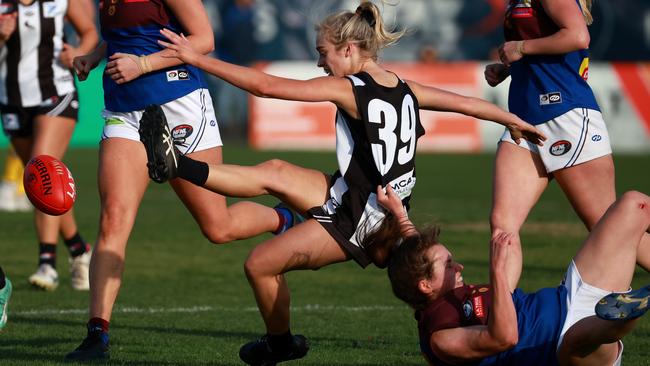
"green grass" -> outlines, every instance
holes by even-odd
[[[252,247],[268,236],[264,236],[221,246],[213,246],[202,237],[197,226],[168,186],[151,184],[144,199],[129,244],[124,280],[111,323],[112,365],[239,365],[238,346],[262,334],[263,326],[242,269],[243,261]],[[422,365],[412,312],[392,296],[385,273],[375,268],[361,269],[351,261],[314,271],[301,271],[288,274],[292,295],[292,320],[294,332],[307,335],[312,345],[309,355],[295,365]],[[77,346],[85,334],[88,294],[73,291],[70,287],[66,252],[60,249],[58,263],[61,285],[55,292],[47,293],[30,288],[26,278],[36,269],[37,249],[31,215],[0,213],[0,263],[14,283],[9,323],[0,334],[0,365],[57,365],[65,354]],[[454,250],[456,259],[465,264],[465,280],[471,282],[487,282],[488,236],[487,220],[490,204],[492,155],[420,155],[418,159],[418,184],[414,194],[412,215],[420,225],[434,220],[443,226],[442,240]],[[522,232],[525,254],[525,267],[520,286],[527,290],[556,285],[585,232],[560,190],[553,182],[532,213]],[[77,218],[82,234],[93,241],[97,231],[99,201],[96,188],[96,150],[71,150],[66,159],[78,185]],[[229,146],[225,152],[225,161],[249,165],[275,156],[305,166],[332,172],[336,166],[334,153],[262,153]],[[616,157],[618,193],[632,188],[650,193],[650,155]],[[650,320],[643,319],[633,334],[625,339],[625,365],[650,365]],[[639,272],[634,285],[650,282],[650,275]],[[274,204],[273,198],[261,198],[260,202]]]

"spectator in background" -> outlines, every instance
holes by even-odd
[[[459,41],[459,47],[463,55],[464,59],[479,60],[487,59],[491,49],[498,46],[503,40],[502,25],[506,4],[505,0],[465,0],[456,20],[463,29],[463,34]]]
[[[420,48],[418,55],[418,60],[420,63],[429,64],[437,63],[439,61],[437,49],[434,46],[430,45],[425,45]]]

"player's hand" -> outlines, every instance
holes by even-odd
[[[100,58],[96,56],[95,52],[80,56],[74,57],[72,65],[79,80],[82,81],[86,80],[88,75],[92,69],[98,66]]]
[[[514,237],[514,233],[505,232],[501,232],[493,237],[490,242],[490,262],[491,270],[495,272],[492,273],[506,273],[508,258],[509,251],[511,247],[512,241]]]
[[[15,30],[17,25],[17,12],[12,12],[12,13],[0,15],[0,42],[6,42],[11,36]]]
[[[69,68],[73,68],[74,59],[82,54],[79,49],[72,46],[66,43],[63,43],[63,47],[62,51],[59,56],[59,60],[65,67]]]
[[[105,73],[118,84],[122,84],[133,80],[144,74],[144,71],[141,66],[138,56],[131,54],[117,52],[109,57],[109,61],[106,65]]]
[[[498,52],[501,61],[505,66],[509,66],[513,63],[523,58],[523,41],[510,41],[505,43],[499,47]]]
[[[391,212],[395,217],[400,217],[405,214],[403,204],[398,194],[394,191],[390,185],[387,185],[385,190],[380,186],[377,187],[377,200],[380,205]]]
[[[525,122],[518,118],[516,118],[517,121],[511,124],[506,125],[506,127],[509,131],[513,140],[518,144],[519,144],[522,138],[529,141],[534,144],[539,146],[543,146],[543,142],[548,138],[544,134],[535,127]]]
[[[159,40],[158,43],[163,46],[172,51],[162,57],[177,58],[184,62],[184,63],[194,65],[199,57],[200,55],[192,46],[190,41],[182,34],[178,35],[172,31],[163,28],[159,32],[169,40],[169,42]]]
[[[498,85],[510,75],[508,67],[501,63],[493,63],[495,64],[490,64],[486,66],[484,73],[485,78],[487,82],[490,86],[494,87]]]

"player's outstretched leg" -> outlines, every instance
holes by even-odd
[[[650,309],[649,305],[650,297],[650,285],[628,293],[612,293],[602,298],[595,307],[596,315],[600,318],[606,320],[631,320],[639,317],[643,315]]]
[[[266,335],[255,341],[250,342],[242,346],[239,353],[240,359],[249,365],[260,366],[272,366],[279,362],[293,360],[303,358],[307,353],[309,349],[308,343],[305,337],[301,335],[291,335],[289,332],[289,336],[284,342],[272,340],[268,335]]]
[[[145,147],[148,161],[147,165],[150,178],[158,183],[162,183],[176,177],[177,173],[179,153],[174,144],[173,138],[163,111],[161,107],[157,105],[149,105],[145,110],[140,121],[139,132],[141,141]]]
[[[91,321],[87,325],[87,336],[76,349],[65,356],[65,362],[81,362],[99,360],[106,360],[110,358],[109,345],[109,338],[108,331],[106,330],[100,325]]]
[[[0,288],[0,331],[6,325],[8,316],[7,314],[9,298],[10,298],[12,291],[12,285],[9,279],[5,277],[5,281],[4,287]]]

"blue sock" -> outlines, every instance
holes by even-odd
[[[283,233],[293,226],[293,215],[289,208],[282,207],[277,207],[273,209],[277,212],[280,219],[280,222],[277,229],[272,233],[276,235]]]

